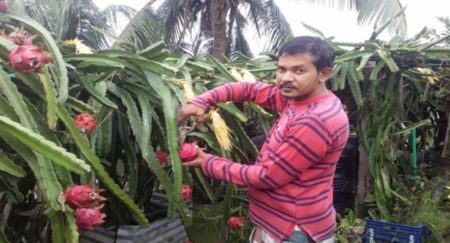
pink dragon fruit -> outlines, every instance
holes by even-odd
[[[168,155],[169,157],[168,153],[162,150],[158,150],[156,153],[156,157],[157,157],[161,165],[166,165],[168,161]]]
[[[94,189],[88,184],[86,185],[75,185],[66,189],[64,192],[64,198],[66,203],[73,209],[78,208],[87,208],[92,206],[97,202],[106,200],[107,199],[99,195],[99,191],[100,192],[104,191],[104,189]]]
[[[89,133],[93,131],[93,130],[96,126],[96,121],[90,114],[86,113],[82,113],[75,116],[75,122],[78,128],[79,127],[83,132],[87,132]]]
[[[186,201],[190,199],[191,199],[192,195],[192,189],[190,185],[184,184],[182,186],[182,197],[184,201]]]
[[[42,49],[38,47],[31,45],[32,46],[26,45],[21,45],[12,50],[8,55],[8,59],[10,60],[13,70],[21,71],[26,72],[39,72],[44,65],[49,63],[52,61],[52,57],[44,55]]]
[[[198,154],[197,148],[199,147],[194,143],[184,143],[179,150],[179,156],[182,162],[186,162],[191,161],[197,158]]]
[[[244,223],[242,218],[241,217],[233,216],[234,217],[230,217],[227,221],[227,225],[230,229],[234,229],[234,230],[242,228]]]
[[[8,9],[8,3],[5,1],[0,1],[0,13],[6,13]]]
[[[21,45],[33,46],[33,45],[32,41],[34,37],[30,37],[25,31],[23,25],[22,25],[18,31],[11,32],[9,35],[5,36],[3,36],[7,39],[20,46]],[[3,33],[2,35],[4,35]]]
[[[79,208],[75,209],[74,216],[75,214],[76,223],[79,229],[84,230],[88,230],[93,229],[94,226],[98,225],[103,223],[106,216],[107,215],[100,211],[102,207],[103,208],[104,204],[100,206],[95,208]]]

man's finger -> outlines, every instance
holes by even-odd
[[[199,123],[203,123],[205,119],[205,117],[202,113],[202,115],[198,115],[196,121]]]
[[[183,123],[181,122],[185,121],[187,116],[182,112],[179,111],[177,114],[176,119],[178,124]]]
[[[194,162],[183,162],[183,164],[182,165],[186,167],[192,167]]]
[[[197,160],[192,160],[194,161],[187,162],[183,162],[183,166],[190,167],[199,167],[201,164],[201,162]]]

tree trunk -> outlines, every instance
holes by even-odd
[[[226,21],[230,8],[230,4],[229,0],[212,0],[210,7],[210,16],[211,24],[213,39],[213,43],[212,56],[216,58],[220,61],[224,61],[224,56],[226,56],[226,52],[228,45],[228,41],[226,33],[227,21]]]
[[[372,181],[372,177],[369,166],[369,156],[365,149],[360,144],[359,151],[359,157],[358,178],[357,191],[356,200],[359,205],[362,205],[364,202],[364,198],[370,189]]]

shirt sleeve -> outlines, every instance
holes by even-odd
[[[238,102],[251,101],[266,108],[279,111],[282,111],[287,104],[287,99],[280,94],[278,87],[274,84],[269,84],[261,82],[256,82],[252,83],[246,82],[233,82],[217,87],[198,96],[189,103],[191,103],[208,110],[214,107],[217,103],[222,102],[231,101]]]
[[[264,189],[271,189],[281,187],[297,178],[309,167],[316,162],[320,161],[326,154],[331,146],[332,141],[321,121],[317,118],[312,116],[304,119],[291,126],[286,137],[282,139],[277,146],[268,147],[264,152],[268,154],[262,155],[263,160],[256,164],[252,165],[245,165],[233,162],[226,159],[211,155],[206,157],[201,163],[204,174],[210,177],[239,185],[244,185]]]

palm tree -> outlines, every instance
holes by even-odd
[[[403,38],[406,37],[407,24],[404,12],[401,12],[404,8],[400,0],[379,0],[375,1],[367,0],[301,0],[302,2],[306,2],[312,4],[326,5],[340,9],[355,9],[358,13],[357,20],[359,24],[364,25],[372,24],[379,27],[386,23],[390,20],[393,19],[388,28],[390,32]],[[396,17],[398,13],[402,13],[397,17]]]
[[[147,41],[138,39],[138,35],[143,33],[147,40],[154,37],[163,39],[173,51],[180,51],[189,44],[185,42],[189,37],[193,40],[203,42],[211,54],[219,60],[223,60],[225,56],[229,56],[233,53],[240,52],[245,55],[252,56],[246,37],[245,39],[244,32],[248,26],[254,29],[259,37],[266,39],[266,47],[275,48],[292,36],[292,31],[287,21],[273,0],[247,0],[243,1],[229,0],[184,0],[180,1],[165,0],[158,9],[152,10],[153,1],[149,2],[128,25],[119,37],[117,46],[124,43],[136,43],[141,44]],[[159,23],[154,22],[156,18],[160,19]],[[140,48],[145,47],[140,44]]]
[[[161,18],[156,12],[153,8],[153,4],[157,1],[155,0],[150,0],[141,10],[136,13],[134,17],[123,30],[116,39],[111,48],[118,48],[130,50],[141,50],[147,47],[151,44],[160,41],[163,33],[164,33]]]
[[[276,52],[285,40],[292,36],[292,32],[288,22],[277,6],[275,0],[247,0],[243,1],[229,0],[165,0],[156,11],[152,6],[156,0],[152,0],[141,10],[120,35],[115,45],[116,47],[125,43],[138,45],[136,49],[142,49],[150,44],[163,38],[164,42],[174,51],[187,52],[186,47],[201,49],[207,49],[215,57],[222,60],[224,55],[233,58],[232,54],[238,52],[251,56],[247,40],[244,35],[246,28],[254,29],[258,38],[265,41],[265,51]],[[399,0],[390,1],[384,0],[379,1],[357,0],[302,0],[305,2],[317,4],[327,4],[341,9],[348,8],[358,10],[358,23],[363,24],[373,24],[380,26],[396,16],[403,8]],[[399,18],[395,18],[391,23],[389,29],[401,37],[406,35],[406,21],[403,12]],[[187,38],[193,40],[186,43]],[[204,45],[199,47],[199,42]],[[156,21],[159,17],[160,22]]]
[[[15,1],[11,4],[13,11],[30,17],[41,24],[55,35],[56,39],[60,41],[77,37],[87,45],[95,49],[100,49],[108,47],[108,35],[113,34],[118,22],[118,15],[121,14],[130,19],[136,14],[136,10],[130,7],[123,5],[113,5],[109,6],[102,11],[94,4],[93,0],[22,0],[20,1]]]

